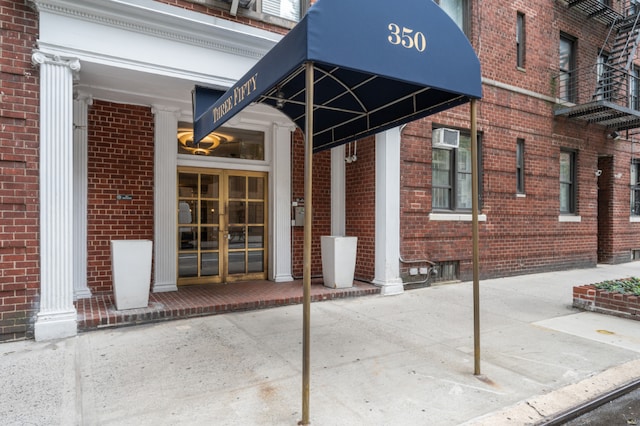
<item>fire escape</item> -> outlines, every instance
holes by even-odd
[[[588,67],[562,71],[555,81],[557,102],[554,114],[601,125],[613,131],[627,130],[640,128],[640,84],[638,70],[633,66],[640,38],[640,0],[622,0],[620,9],[616,10],[606,4],[606,0],[567,0],[568,7],[581,11],[589,18],[605,24],[609,29],[607,38],[601,50],[597,63]]]

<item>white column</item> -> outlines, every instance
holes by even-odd
[[[73,302],[73,89],[73,73],[81,68],[78,60],[49,55],[38,51],[32,55],[33,64],[40,66],[40,305],[34,328],[36,341],[69,337],[77,334],[77,314]]]
[[[78,92],[74,97],[73,110],[73,229],[73,284],[75,300],[91,297],[91,292],[87,284],[87,218],[88,204],[87,200],[88,194],[88,106],[92,105],[93,101],[92,96]]]
[[[155,119],[154,154],[154,276],[152,292],[160,292],[177,291],[177,227],[177,201],[176,196],[177,174],[177,132],[179,111],[158,106],[154,106],[153,111]]]
[[[274,124],[272,131],[272,147],[273,157],[270,180],[272,213],[271,217],[270,248],[270,258],[269,279],[276,282],[283,282],[292,281],[291,228],[292,209],[291,188],[291,132],[295,129],[290,125]]]
[[[401,137],[399,128],[394,128],[376,135],[376,185],[375,218],[376,227],[375,238],[375,273],[374,284],[382,287],[381,294],[386,295],[401,294],[404,289],[399,269],[400,237],[400,143]]]
[[[331,235],[336,236],[346,236],[346,209],[345,205],[346,201],[345,194],[346,189],[345,145],[342,145],[331,149]]]

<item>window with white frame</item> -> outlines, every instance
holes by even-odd
[[[631,192],[630,196],[631,206],[631,216],[640,216],[640,159],[634,159],[631,164],[630,177],[630,184]]]
[[[437,211],[470,211],[472,207],[472,176],[471,141],[470,134],[460,132],[459,148],[432,148],[432,208]],[[478,175],[481,176],[480,169],[480,150],[478,150]],[[477,143],[480,147],[480,137]]]
[[[559,179],[560,183],[560,214],[575,214],[577,201],[576,200],[577,195],[576,186],[576,152],[569,150],[562,150],[560,153],[560,160],[559,164],[560,168],[560,175]]]
[[[266,14],[273,15],[286,19],[294,21],[299,21],[301,17],[301,0],[258,0],[257,2],[261,7],[261,12]]]
[[[463,32],[468,35],[469,31],[468,18],[468,0],[434,0],[454,21]]]
[[[263,21],[286,26],[293,26],[294,23],[300,20],[303,15],[303,8],[307,7],[308,1],[304,0],[189,0],[195,3],[203,3],[209,6],[217,7],[229,11],[233,15],[244,16]]]

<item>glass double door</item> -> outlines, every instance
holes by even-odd
[[[267,177],[265,173],[240,171],[201,169],[178,169],[178,284],[221,283],[237,281],[266,279],[267,252],[266,248],[267,188]]]

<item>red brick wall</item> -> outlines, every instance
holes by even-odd
[[[38,94],[38,71],[31,66],[31,57],[38,33],[37,15],[26,1],[0,1],[0,97],[0,342],[33,336],[33,317],[37,311],[39,294],[39,197]]]
[[[149,107],[116,104],[102,101],[95,101],[89,110],[88,123],[89,132],[88,141],[88,285],[93,292],[107,292],[112,291],[110,240],[119,239],[153,239],[153,166],[154,140],[153,117]],[[133,195],[133,200],[116,200],[117,195]]]
[[[374,278],[375,270],[375,188],[376,174],[375,163],[375,137],[370,137],[351,144],[352,153],[354,152],[357,144],[357,161],[346,165],[346,235],[358,237],[357,255],[355,277],[365,281],[370,281]],[[350,153],[347,148],[346,155]]]
[[[311,276],[318,277],[322,275],[320,239],[321,235],[330,235],[331,229],[331,155],[329,150],[313,155],[312,175],[313,197],[312,255]],[[302,133],[298,130],[294,134],[292,145],[292,201],[304,198],[304,145]],[[294,277],[303,277],[303,269],[304,227],[294,226],[292,230],[292,269]]]

